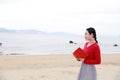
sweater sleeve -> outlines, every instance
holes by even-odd
[[[100,64],[101,63],[101,59],[100,50],[99,46],[96,46],[94,50],[94,59],[88,59],[84,61],[84,63],[89,64]]]

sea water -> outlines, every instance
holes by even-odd
[[[22,54],[27,55],[38,55],[55,54],[72,54],[72,53],[75,49],[79,47],[83,48],[85,41],[84,36],[78,35],[66,35],[60,34],[62,35],[54,34],[32,34],[16,33],[0,33],[0,43],[2,43],[2,45],[0,47],[0,52],[1,54],[14,55]],[[98,39],[102,54],[103,53],[109,53],[107,54],[114,53],[119,53],[120,51],[120,40],[119,42],[120,38],[118,37],[106,37],[100,36],[102,37],[98,37]],[[113,46],[114,44],[118,44],[118,46]],[[73,41],[73,43],[69,43],[69,41]]]

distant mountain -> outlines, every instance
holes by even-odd
[[[48,32],[45,32],[37,30],[30,29],[24,30],[13,30],[4,28],[0,28],[0,34],[1,32],[6,33],[27,33],[38,34],[38,33],[42,34],[46,34]]]
[[[36,30],[29,29],[27,30],[15,30],[17,34],[18,33],[26,33],[39,34],[46,34],[47,32]]]
[[[64,32],[53,32],[49,34],[61,35],[66,35],[69,36],[67,35],[72,36],[79,36],[76,34]]]
[[[23,30],[16,30],[3,28],[0,28],[0,33],[18,33],[31,34],[44,34],[57,35],[75,35],[75,34],[64,32],[46,32],[38,30],[31,29]]]
[[[7,33],[12,32],[16,32],[14,30],[10,30],[5,28],[0,28],[0,32],[9,32]]]

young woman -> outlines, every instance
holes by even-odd
[[[89,55],[84,59],[82,59],[78,58],[80,59],[77,58],[78,61],[82,61],[82,63],[81,68],[79,73],[78,78],[77,80],[97,80],[97,75],[95,66],[96,64],[100,64],[101,62],[101,57],[100,50],[96,36],[96,32],[94,28],[90,27],[91,28],[87,28],[85,34],[85,38],[87,41],[84,46],[84,49],[83,50]]]

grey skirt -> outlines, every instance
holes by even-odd
[[[82,63],[81,68],[79,73],[78,78],[77,80],[97,80],[97,75],[95,66],[93,65],[86,64]]]

